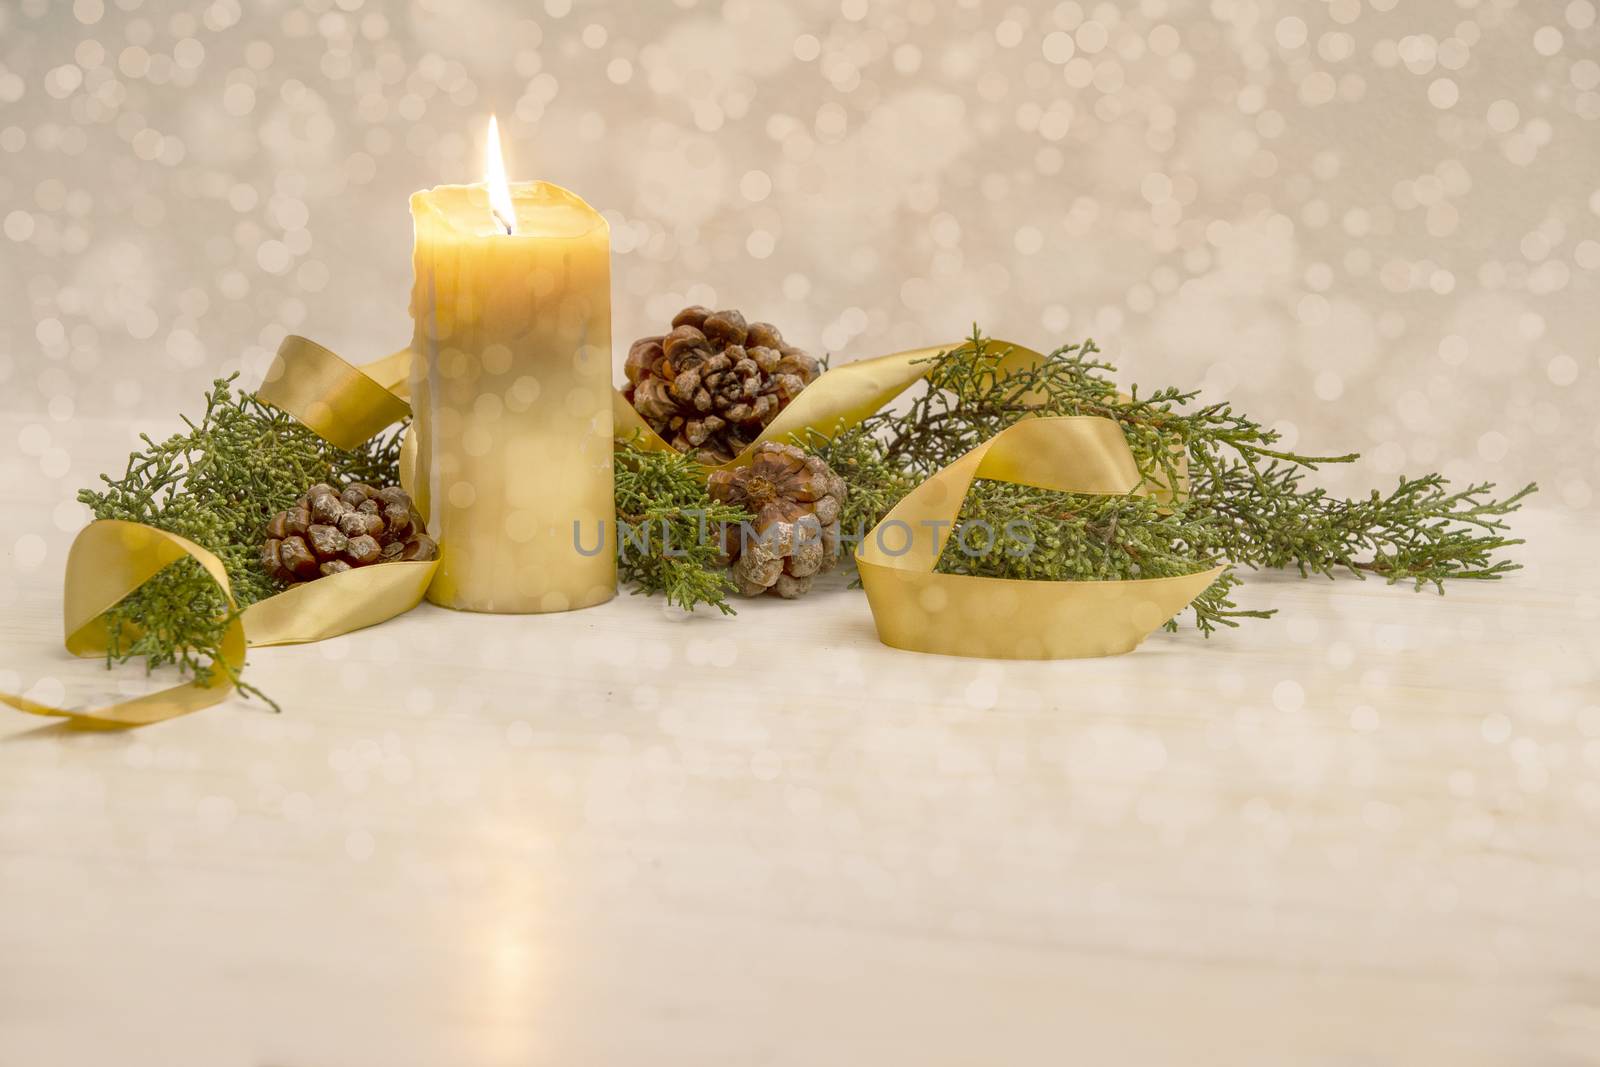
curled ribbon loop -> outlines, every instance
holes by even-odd
[[[810,431],[830,437],[863,421],[927,375],[932,358],[961,346],[957,344],[925,347],[857,361],[829,369],[803,390],[767,425],[756,439],[731,461],[708,470],[735,468],[747,464],[752,453],[762,442],[804,439]],[[651,429],[619,390],[613,393],[613,415],[616,437],[651,451],[675,451]],[[994,350],[1006,353],[996,364],[996,372],[1002,375],[1042,360],[1044,356],[1029,347],[993,340]]]
[[[398,366],[402,377],[409,364],[409,350],[394,354],[366,369],[354,366],[321,345],[295,334],[286,337],[255,396],[293,415],[307,427],[337,447],[351,450],[411,413],[407,403],[384,385]]]
[[[285,337],[256,397],[288,413],[336,447],[351,449],[411,414],[409,398],[409,372],[413,350],[405,347],[379,360],[361,365],[351,364],[327,348],[296,334]],[[400,481],[424,517],[429,513],[424,487],[415,485],[416,439],[408,432],[401,442]]]
[[[231,611],[235,605],[226,571],[216,555],[180,536],[142,524],[113,520],[91,522],[74,540],[67,562],[64,599],[65,644],[69,652],[81,656],[104,656],[108,649],[108,636],[103,617],[105,612],[164,568],[186,556],[195,559],[218,585]],[[16,696],[0,694],[0,702],[32,714],[62,717],[87,725],[139,726],[198,711],[223,700],[231,689],[230,672],[236,674],[244,664],[246,640],[239,616],[232,614],[222,643],[223,663],[215,666],[209,677],[92,710],[64,710]]]
[[[402,397],[413,352],[405,348],[375,362],[356,366],[306,338],[291,335],[285,339],[257,397],[286,411],[335,444],[350,438],[335,426],[331,411],[341,412],[364,432],[349,448],[411,412]],[[733,460],[709,471],[744,465],[758,445],[767,441],[787,442],[814,432],[830,436],[861,422],[927,375],[930,360],[961,345],[929,346],[856,361],[829,369],[808,386]],[[675,450],[651,429],[619,390],[613,390],[613,418],[616,438],[653,451]],[[1044,359],[1040,353],[1026,346],[996,340],[990,343],[1005,355],[997,361],[996,372],[1002,375]],[[402,458],[402,481],[406,480],[406,461]]]
[[[1010,427],[920,484],[858,545],[856,560],[881,641],[898,648],[950,655],[1045,659],[1103,655],[1129,651],[1213,582],[1223,567],[1171,578],[1113,581],[1023,581],[936,573],[939,530],[951,530],[971,481],[979,477],[1082,493],[1166,492],[1165,487],[1145,485],[1116,423],[1096,417],[1034,418]],[[420,603],[439,563],[389,563],[328,576],[268,598],[238,613],[224,567],[214,554],[177,535],[136,523],[106,520],[88,525],[74,542],[67,565],[64,611],[67,649],[78,656],[101,656],[108,651],[104,613],[165,567],[187,556],[195,559],[218,584],[230,608],[221,667],[206,678],[93,710],[61,709],[2,693],[0,702],[27,712],[104,725],[139,726],[199,710],[223,700],[244,660],[245,647],[317,641],[385,621]],[[405,394],[412,352],[407,348],[359,368],[303,336],[286,337],[256,397],[289,413],[338,448],[352,449],[411,413]],[[749,447],[723,467],[742,465],[760,442],[835,434],[864,420],[926,375],[929,360],[959,345],[920,348],[845,364],[825,372],[787,406]],[[671,450],[618,391],[613,396],[616,436],[652,450]],[[995,368],[1000,375],[1045,358],[1028,347],[994,342],[1005,354]],[[408,434],[401,460],[401,482],[410,489],[415,446]]]
[[[1091,581],[1020,580],[936,573],[942,534],[951,531],[972,481],[981,478],[1077,493],[1113,495],[1138,491],[1142,479],[1123,433],[1113,421],[1093,416],[1035,418],[1013,425],[930,477],[904,498],[857,546],[856,562],[881,641],[893,647],[925,653],[1011,659],[1079,658],[1128,652],[1202,592],[1224,571],[1221,566],[1182,576],[1148,579]]]
[[[933,573],[938,558],[937,525],[950,530],[973,478],[982,477],[1074,492],[1105,494],[1150,493],[1164,499],[1185,491],[1184,456],[1175,457],[1180,479],[1174,487],[1142,478],[1122,432],[1112,421],[1096,417],[1033,418],[1014,425],[933,476],[907,496],[862,542],[856,559],[881,641],[895,647],[931,653],[1002,658],[1075,658],[1128,652],[1217,579],[1223,567],[1167,578],[1094,581],[1028,581]],[[740,455],[718,469],[741,466],[761,441],[803,439],[809,431],[831,436],[862,421],[925,377],[934,358],[965,343],[956,341],[852,362],[828,370],[796,397]],[[613,393],[615,436],[649,450],[673,450],[647,425],[619,390]],[[360,370],[347,365],[337,380],[404,381],[410,353],[404,350]],[[1046,357],[1031,347],[995,340],[991,350],[1003,353],[993,370],[1001,376],[1034,365]],[[320,347],[290,347],[279,354],[291,368],[301,360],[339,359]],[[924,544],[913,539],[898,553],[878,539],[897,537],[902,523],[928,538]],[[285,396],[273,401],[307,421],[305,397]],[[410,488],[406,455],[402,455],[402,481]]]
[[[149,724],[204,708],[224,700],[245,660],[245,648],[319,641],[380,623],[412,609],[421,601],[439,562],[388,562],[332,575],[277,593],[238,613],[225,569],[213,553],[177,535],[140,523],[104,520],[92,523],[79,534],[68,556],[64,605],[67,650],[79,656],[104,656],[109,644],[103,614],[167,566],[186,556],[196,559],[223,591],[230,613],[222,649],[224,662],[206,678],[88,711],[57,708],[18,696],[0,694],[0,703],[34,714],[63,717],[87,724],[133,726]],[[406,349],[360,369],[305,337],[286,337],[257,397],[284,410],[337,447],[352,449],[410,413],[408,403],[392,391],[405,381],[410,354]]]

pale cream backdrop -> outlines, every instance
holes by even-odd
[[[1346,490],[1425,468],[1506,483],[1540,479],[1546,506],[1589,509],[1600,484],[1595,298],[1600,260],[1600,40],[1593,0],[1144,1],[1140,3],[694,2],[267,0],[5,0],[0,18],[0,407],[34,415],[23,450],[46,462],[67,419],[116,411],[169,423],[219,373],[241,368],[251,381],[286,332],[305,332],[360,361],[407,341],[411,190],[478,177],[486,115],[499,112],[513,175],[567,184],[605,212],[614,228],[617,355],[688,301],[735,306],[778,323],[797,341],[844,359],[953,338],[971,326],[1041,345],[1092,335],[1136,382],[1200,387],[1278,425],[1301,448],[1365,450],[1368,464],[1333,477]]]
[[[1364,582],[1249,575],[1240,599],[1280,614],[1207,640],[1189,628],[1112,659],[1007,664],[895,652],[875,641],[864,600],[838,583],[799,602],[741,602],[733,620],[626,596],[580,614],[490,618],[424,606],[387,624],[307,647],[251,650],[248,678],[284,704],[281,716],[240,701],[141,731],[77,734],[7,711],[0,718],[0,1063],[188,1067],[623,1064],[1425,1064],[1562,1067],[1600,1062],[1600,678],[1596,667],[1597,281],[1600,259],[1600,34],[1593,0],[1049,3],[486,0],[0,0],[0,690],[80,707],[151,685],[136,665],[109,673],[60,649],[61,571],[85,513],[72,494],[196,405],[213,375],[240,369],[251,385],[286,331],[303,332],[360,361],[407,342],[412,190],[478,176],[487,114],[498,111],[513,175],[569,185],[609,215],[615,236],[616,356],[688,301],[737,306],[840,360],[956,337],[972,324],[1038,346],[1093,335],[1137,383],[1194,386],[1276,423],[1299,447],[1369,452],[1331,480],[1349,491],[1421,470],[1546,487],[1520,525],[1526,571],[1436,597]]]

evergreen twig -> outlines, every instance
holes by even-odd
[[[353,450],[337,449],[286,413],[233,388],[236,375],[215,381],[199,422],[184,418],[187,430],[159,442],[141,434],[144,447],[131,455],[121,477],[102,475],[103,489],[83,489],[77,497],[97,518],[143,523],[183,536],[218,556],[226,571],[239,610],[280,590],[260,565],[258,552],[264,526],[273,514],[287,508],[315,482],[353,479],[380,485],[398,483],[398,457],[403,424]],[[260,697],[276,710],[277,705],[243,680],[221,658],[221,643],[230,617],[220,590],[194,559],[180,559],[107,611],[107,666],[142,657],[149,672],[169,665],[200,680],[209,680],[215,670],[222,669],[242,692]]]
[[[1203,513],[1191,513],[1147,495],[1106,496],[1068,493],[981,479],[974,483],[935,567],[939,572],[1025,580],[1117,580],[1172,577],[1191,573],[1219,563],[1217,530]],[[1208,635],[1219,626],[1235,627],[1239,618],[1268,618],[1273,612],[1239,609],[1227,595],[1240,581],[1230,567],[1190,605],[1196,626]],[[1167,621],[1167,629],[1176,630],[1176,620]]]
[[[1347,501],[1306,483],[1306,475],[1324,464],[1354,462],[1357,454],[1309,455],[1281,448],[1279,433],[1222,403],[1199,404],[1197,392],[1170,388],[1122,393],[1093,341],[1064,345],[1028,367],[1000,369],[1010,350],[975,331],[963,344],[929,359],[928,388],[903,412],[882,412],[831,439],[815,437],[806,444],[837,469],[851,487],[847,518],[867,530],[915,485],[1007,427],[1031,416],[1096,415],[1113,420],[1123,430],[1144,478],[1145,496],[1095,498],[979,481],[957,522],[987,521],[999,530],[1011,519],[1031,520],[1039,545],[1022,557],[1013,545],[975,557],[945,550],[940,570],[1005,577],[1075,579],[1185,573],[1223,562],[1254,568],[1297,568],[1303,576],[1344,572],[1442,589],[1449,579],[1493,580],[1519,566],[1496,555],[1522,541],[1508,536],[1505,520],[1537,486],[1531,484],[1497,500],[1489,482],[1455,490],[1438,474],[1401,478],[1394,490]],[[1235,611],[1225,595],[1239,580],[1231,569],[1194,603],[1197,626],[1207,632],[1234,619],[1265,613]]]
[[[702,604],[713,606],[726,615],[736,614],[726,597],[736,589],[722,557],[722,527],[736,528],[753,517],[741,508],[713,501],[707,492],[703,468],[690,456],[674,452],[644,450],[630,442],[619,445],[614,453],[615,499],[618,523],[619,579],[632,585],[634,594],[660,594],[687,612]]]

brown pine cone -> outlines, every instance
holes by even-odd
[[[426,533],[423,521],[407,493],[398,486],[379,489],[356,481],[340,490],[324,482],[312,486],[290,509],[274,516],[267,525],[260,560],[270,576],[282,584],[292,585],[371,564],[394,561],[427,561],[438,557],[437,545]]]
[[[737,310],[712,311],[695,305],[679,312],[668,335],[641,338],[632,345],[625,366],[627,382],[623,393],[654,431],[679,451],[693,453],[702,463],[721,464],[737,456],[786,405],[819,375],[819,363],[807,353],[784,342],[776,326],[764,322],[748,323]]]
[[[792,600],[809,590],[813,575],[833,568],[840,553],[839,519],[846,492],[845,482],[818,457],[810,456],[795,446],[767,441],[757,447],[748,466],[711,472],[707,486],[712,499],[742,507],[755,516],[752,530],[731,531],[724,544],[740,592],[748,597],[768,593]]]

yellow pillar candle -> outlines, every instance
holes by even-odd
[[[511,613],[562,611],[594,605],[614,596],[616,581],[612,455],[609,239],[606,221],[578,196],[547,182],[511,183],[497,213],[486,185],[441,186],[411,197],[415,232],[411,392],[416,440],[414,492],[441,547],[440,567],[427,595],[430,601],[456,609]]]

